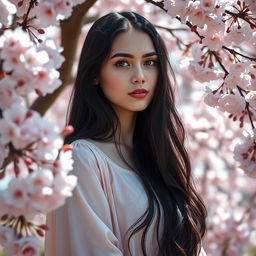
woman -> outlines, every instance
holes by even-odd
[[[46,255],[65,256],[129,256],[175,256],[184,255],[189,256],[204,255],[201,245],[201,240],[205,232],[205,222],[206,212],[203,203],[192,185],[189,159],[183,145],[184,131],[174,105],[174,97],[170,80],[167,74],[172,74],[164,44],[153,25],[141,16],[133,12],[109,13],[96,21],[88,33],[82,51],[72,98],[72,102],[69,119],[69,124],[75,128],[75,132],[66,138],[66,142],[73,144],[74,172],[78,179],[78,183],[72,198],[68,199],[66,204],[55,212],[47,216],[47,223],[51,230],[47,232],[46,243]]]

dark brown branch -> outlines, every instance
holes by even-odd
[[[60,69],[60,78],[62,82],[61,86],[51,94],[49,94],[43,97],[38,97],[32,105],[31,109],[38,111],[42,115],[44,115],[66,87],[72,79],[71,76],[71,72],[75,58],[76,51],[79,37],[81,33],[81,29],[83,24],[85,23],[84,18],[89,9],[94,5],[97,0],[88,0],[82,4],[75,7],[73,11],[72,16],[67,20],[61,21],[61,35],[62,47],[64,48],[63,55],[65,57],[65,61]]]
[[[248,20],[248,14],[245,12],[238,13],[234,13],[228,10],[224,10],[226,11],[224,12],[230,15],[234,18],[236,19],[239,18],[245,21],[253,27],[256,28],[256,23],[251,22],[249,18]]]
[[[216,60],[219,64],[225,73],[224,80],[229,73],[225,67],[221,62],[220,58],[219,57],[215,51],[210,51],[214,56]]]
[[[222,48],[228,51],[233,55],[239,55],[252,61],[256,61],[256,58],[255,58],[248,56],[247,56],[236,51],[225,46],[222,46]]]
[[[249,105],[246,101],[246,108],[249,118],[252,129],[256,128],[255,127],[253,123],[253,122],[250,110],[249,109]],[[242,87],[241,89],[238,85],[237,88],[241,96],[244,97],[242,90]]]

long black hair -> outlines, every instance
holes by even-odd
[[[99,74],[103,61],[109,56],[113,41],[118,34],[127,31],[130,27],[148,33],[154,45],[158,58],[158,80],[152,100],[146,109],[137,113],[133,137],[133,144],[132,155],[136,172],[140,177],[148,197],[148,207],[144,214],[130,228],[131,234],[129,238],[140,230],[144,229],[141,243],[143,255],[146,255],[145,238],[148,228],[153,218],[157,214],[158,233],[157,240],[159,248],[159,255],[174,256],[197,256],[200,251],[201,241],[206,229],[205,219],[206,215],[206,210],[202,201],[196,192],[191,179],[191,168],[189,159],[183,144],[185,135],[184,129],[175,108],[174,101],[173,85],[169,76],[174,77],[169,61],[165,45],[153,25],[142,16],[133,12],[122,12],[118,13],[110,13],[97,20],[90,29],[85,40],[81,54],[78,70],[71,101],[68,124],[75,128],[75,132],[66,137],[65,143],[70,143],[76,139],[87,138],[100,141],[112,141],[120,129],[120,123],[111,105],[102,92],[100,86],[95,86],[95,79]],[[161,234],[159,230],[160,219],[163,219],[163,228]]]

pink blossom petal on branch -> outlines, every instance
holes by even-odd
[[[16,9],[14,5],[12,4],[7,0],[0,0],[0,28],[2,24],[3,25],[9,25],[12,21],[12,13],[13,15],[16,11]]]
[[[15,90],[15,82],[10,79],[7,77],[5,78],[0,80],[0,107],[3,111],[4,110],[10,107],[11,107],[12,104],[21,102],[21,99]]]
[[[249,103],[251,107],[256,108],[256,91],[252,91],[250,92],[245,96],[245,100]]]
[[[18,240],[20,244],[20,247],[18,251],[17,256],[40,256],[40,241],[34,236],[27,236]]]
[[[228,32],[224,38],[224,41],[230,44],[232,44],[239,45],[245,41],[249,41],[252,37],[252,31],[248,26],[244,26],[240,28],[240,29],[232,27],[232,28],[229,34]]]
[[[244,99],[242,96],[230,94],[224,94],[226,95],[222,95],[218,102],[219,104],[218,108],[222,111],[224,111],[233,114],[240,114],[245,108],[246,104]]]

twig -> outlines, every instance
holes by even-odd
[[[256,61],[256,58],[255,58],[248,56],[247,56],[236,51],[225,46],[222,46],[222,48],[228,51],[233,55],[238,55],[248,59],[252,61]]]
[[[230,15],[235,19],[239,18],[245,21],[251,25],[252,27],[256,28],[256,23],[252,23],[247,17],[248,17],[248,13],[247,15],[246,12],[238,13],[234,13],[228,10],[225,10],[225,14],[226,13]]]

